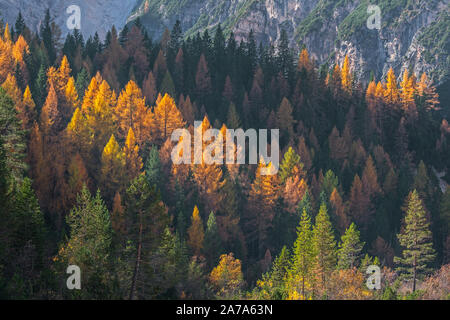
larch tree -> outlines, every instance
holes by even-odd
[[[144,98],[141,90],[134,81],[130,80],[120,95],[117,102],[117,106],[115,110],[115,118],[118,125],[118,137],[122,142],[126,137],[130,128],[132,128],[135,134],[138,145],[143,146],[145,142],[150,139],[151,123],[149,116],[150,111],[145,104],[145,98]]]
[[[392,67],[391,67],[388,72],[386,82],[386,88],[384,92],[384,95],[385,101],[391,104],[397,104],[399,101],[399,91],[398,89],[396,77]]]
[[[417,93],[416,100],[418,103],[418,105],[423,107],[427,110],[433,110],[438,109],[439,101],[439,96],[437,92],[435,87],[431,85],[427,77],[426,73],[422,73],[420,80],[417,84]]]
[[[371,217],[372,213],[370,209],[370,199],[364,191],[363,184],[360,179],[358,175],[355,175],[352,186],[350,191],[349,208],[349,213],[352,217],[352,219],[362,230],[366,231]]]
[[[51,85],[49,91],[47,98],[43,107],[40,114],[40,126],[43,133],[45,137],[56,136],[62,129],[63,122],[62,115],[60,114],[58,97],[55,89],[53,85]]]
[[[287,142],[291,136],[292,138],[293,136],[294,131],[293,127],[296,121],[295,120],[293,116],[293,108],[291,104],[287,98],[283,98],[277,113],[277,124],[279,128],[282,128],[282,132],[281,135]]]
[[[157,93],[156,82],[152,72],[150,71],[143,83],[143,94],[146,98],[146,102],[148,105],[152,105],[155,101]]]
[[[344,61],[343,66],[341,72],[342,87],[346,92],[351,93],[352,89],[352,77],[351,73],[349,60],[348,55],[346,55]]]
[[[330,196],[330,197],[329,201],[334,214],[335,215],[336,225],[337,230],[342,234],[343,234],[349,225],[350,223],[350,219],[347,212],[347,209],[342,199],[342,198],[337,190],[337,188],[334,188]]]
[[[195,206],[191,219],[191,225],[188,229],[188,244],[193,251],[194,255],[199,256],[204,246],[204,235],[205,237],[203,223],[200,215],[197,206]]]
[[[140,173],[143,166],[142,159],[139,154],[139,146],[137,145],[133,130],[134,129],[130,128],[127,137],[123,151],[125,158],[125,169],[127,173],[126,175],[129,181],[130,181],[137,177]]]
[[[184,128],[185,122],[180,112],[177,107],[173,98],[169,95],[165,94],[163,98],[158,102],[154,110],[153,119],[154,117],[154,128],[156,132],[156,137],[157,141],[163,142],[171,135],[174,130]]]
[[[33,124],[37,119],[36,105],[32,97],[30,88],[27,86],[24,92],[23,97],[22,103],[23,109],[19,111],[19,117],[21,121],[22,128],[25,130],[31,130]]]
[[[105,200],[112,201],[115,194],[118,190],[120,192],[123,186],[123,182],[125,166],[125,157],[116,140],[114,135],[112,135],[109,141],[104,148],[101,159],[101,169],[100,184],[102,187],[101,189],[105,196]]]
[[[197,95],[200,97],[201,101],[205,101],[205,99],[210,93],[212,88],[211,79],[209,72],[207,63],[204,55],[203,53],[200,57],[197,68],[197,72],[195,77],[196,91]]]
[[[425,209],[417,191],[413,190],[407,197],[408,202],[407,207],[406,214],[404,218],[404,225],[401,231],[398,235],[399,244],[403,247],[401,257],[395,257],[394,262],[399,265],[398,270],[403,277],[413,282],[412,287],[413,293],[416,289],[416,283],[422,276],[430,271],[429,264],[435,260],[435,252],[433,248],[432,238],[432,234],[430,230],[430,225],[426,215]]]
[[[65,97],[71,112],[76,109],[79,105],[80,104],[77,90],[75,85],[75,81],[73,77],[70,77],[65,88]]]
[[[367,158],[365,166],[362,177],[363,188],[365,192],[365,194],[372,198],[378,194],[382,191],[378,183],[377,173],[373,160],[372,156],[368,155],[370,156]]]
[[[255,178],[252,184],[248,200],[248,208],[246,214],[246,228],[249,246],[253,247],[253,252],[258,256],[262,256],[264,252],[263,248],[267,248],[267,241],[268,229],[272,224],[278,199],[279,198],[280,186],[278,175],[275,174],[263,175],[260,170],[265,169],[270,173],[273,167],[271,163],[265,164],[262,158],[258,166]]]
[[[226,299],[227,298],[229,299],[239,294],[241,289],[244,284],[243,274],[241,268],[241,260],[234,258],[233,252],[228,255],[224,254],[220,257],[220,261],[218,265],[211,272],[209,278],[218,296]]]

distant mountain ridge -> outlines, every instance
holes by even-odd
[[[120,29],[125,25],[128,17],[135,6],[140,0],[0,0],[0,14],[8,23],[14,23],[19,12],[21,12],[27,25],[34,31],[37,31],[47,9],[50,9],[53,18],[57,25],[61,28],[63,36],[70,31],[67,27],[66,23],[70,15],[66,11],[69,6],[76,5],[80,7],[81,11],[81,30],[85,38],[98,32],[102,39],[108,30],[114,25]]]

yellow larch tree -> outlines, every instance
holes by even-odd
[[[84,114],[86,118],[88,127],[93,133],[93,143],[96,150],[100,152],[112,134],[117,131],[113,116],[115,107],[117,102],[116,95],[107,82],[103,80],[96,90],[94,98],[91,95],[91,103],[84,105]]]
[[[284,188],[283,197],[285,206],[287,211],[291,213],[295,213],[297,208],[298,203],[301,201],[308,187],[302,173],[303,172],[298,165],[295,165],[292,171],[292,175],[286,180]]]
[[[223,176],[222,166],[218,164],[205,164],[204,153],[206,146],[203,142],[201,150],[201,155],[194,155],[194,160],[197,157],[201,157],[201,164],[195,164],[193,170],[194,178],[197,183],[200,198],[205,207],[206,212],[214,211],[216,212],[221,202],[222,198],[220,191],[225,182]],[[207,117],[205,116],[201,126],[193,130],[201,130],[203,134],[212,127]],[[191,152],[195,153],[195,147],[193,147]],[[215,144],[213,140],[210,144]]]
[[[405,112],[410,115],[416,108],[414,98],[415,91],[414,82],[414,78],[413,74],[410,78],[407,68],[404,71],[402,80],[400,84],[400,96],[402,107]]]
[[[309,54],[306,48],[303,48],[299,56],[298,66],[298,70],[301,71],[303,68],[308,72],[312,71],[313,67],[313,65],[311,61],[310,62]]]
[[[262,175],[262,169],[266,169],[269,172],[274,172],[272,163],[265,164],[264,160],[260,159],[255,179],[251,186],[248,203],[248,207],[246,211],[246,228],[249,246],[257,250],[259,256],[262,257],[267,247],[267,231],[272,224],[275,213],[275,207],[280,191],[280,182],[277,174]]]
[[[93,103],[98,90],[99,84],[96,77],[93,77],[88,87],[85,91],[84,97],[83,98],[83,102],[81,108],[82,112],[86,114],[92,109]]]
[[[85,159],[89,157],[90,152],[93,139],[93,133],[88,126],[86,118],[83,114],[80,108],[77,108],[74,113],[67,127],[67,132],[70,138],[72,143],[75,148]]]
[[[138,145],[141,146],[150,139],[151,129],[151,124],[148,115],[150,111],[145,104],[145,99],[141,90],[134,81],[130,80],[123,91],[121,93],[118,99],[117,106],[115,110],[115,117],[118,128],[118,137],[123,141],[126,137],[130,128],[133,128]]]
[[[384,92],[385,101],[389,102],[387,103],[395,104],[399,102],[399,91],[397,85],[396,77],[392,67],[391,67],[388,72],[386,82],[386,88]]]
[[[137,177],[141,171],[143,164],[141,157],[139,155],[139,147],[136,143],[135,135],[132,128],[130,128],[127,137],[123,151],[125,158],[126,170],[128,181],[130,181]]]
[[[25,39],[22,35],[19,35],[12,49],[12,54],[14,58],[14,60],[20,71],[25,82],[29,80],[29,76],[25,60],[25,56],[30,53],[30,50],[28,45]]]
[[[194,254],[194,255],[199,256],[203,247],[204,235],[204,229],[202,220],[200,216],[199,211],[197,206],[195,206],[191,219],[191,225],[188,229],[188,240],[187,242]]]
[[[8,75],[14,73],[15,69],[15,63],[12,51],[13,45],[12,40],[11,42],[11,37],[8,24],[5,25],[4,34],[2,38],[0,35],[0,83],[6,80]]]
[[[351,93],[352,89],[352,77],[351,73],[349,60],[348,55],[346,55],[344,61],[343,66],[341,72],[342,87],[346,92]]]
[[[124,171],[125,163],[125,157],[116,140],[114,135],[112,135],[109,141],[106,145],[103,151],[101,161],[101,172],[100,181],[101,189],[103,193],[106,201],[111,201],[116,192],[120,192],[123,184]]]
[[[186,124],[172,97],[166,93],[157,103],[154,109],[154,121],[157,138],[160,141],[165,141],[172,133],[175,129],[183,128]]]
[[[61,117],[58,105],[59,103],[57,93],[52,83],[51,85],[48,94],[40,115],[40,127],[44,137],[48,137],[51,135],[55,136],[56,134],[60,132],[61,128]]]
[[[65,97],[67,102],[72,110],[72,112],[77,108],[78,108],[80,103],[79,100],[78,93],[75,86],[75,81],[73,77],[70,77],[67,83],[65,90]]]
[[[217,295],[221,297],[226,299],[230,299],[237,295],[241,289],[244,284],[243,274],[241,268],[241,262],[239,259],[235,259],[233,253],[227,255],[225,254],[221,255],[220,260],[218,266],[213,269],[210,274],[209,279],[215,290]]]
[[[438,109],[439,101],[439,96],[437,92],[435,87],[431,85],[425,73],[424,72],[421,76],[420,80],[417,84],[418,103],[422,105],[426,110]]]
[[[31,92],[29,86],[27,86],[24,92],[21,107],[23,108],[19,110],[18,109],[19,115],[20,120],[21,118],[22,124],[22,128],[26,130],[30,130],[37,116],[36,107],[34,100],[33,100]]]

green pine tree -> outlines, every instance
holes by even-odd
[[[326,205],[322,203],[319,210],[313,230],[313,245],[315,257],[315,270],[321,279],[321,284],[322,288],[326,288],[326,285],[331,273],[336,266],[336,243],[332,227]]]
[[[301,201],[299,202],[297,210],[297,213],[299,217],[300,217],[305,209],[307,213],[312,212],[313,212],[313,207],[311,195],[308,187]]]
[[[227,121],[227,125],[229,129],[237,129],[241,127],[241,121],[237,112],[235,104],[232,102],[231,102],[228,110]]]
[[[279,175],[282,183],[283,183],[290,177],[291,177],[293,169],[295,166],[299,166],[299,169],[302,170],[304,165],[301,162],[300,156],[299,156],[291,146],[285,154],[282,162],[280,166]]]
[[[360,242],[360,233],[357,229],[355,224],[353,222],[347,229],[344,234],[341,238],[341,243],[339,244],[338,255],[338,269],[347,269],[351,268],[356,267],[361,257],[361,252],[364,246],[364,242]]]
[[[401,257],[395,257],[394,262],[399,265],[398,270],[404,278],[413,280],[413,293],[416,289],[416,282],[426,273],[431,270],[428,266],[435,258],[435,254],[432,242],[432,235],[429,223],[427,219],[425,210],[417,190],[413,190],[408,197],[408,202],[406,214],[404,221],[404,227],[401,232],[397,235],[400,244],[403,248]]]
[[[306,283],[310,278],[314,261],[313,233],[311,223],[311,219],[306,209],[304,207],[299,226],[297,228],[297,233],[298,237],[294,244],[292,265],[290,271],[291,277],[295,275],[299,275],[301,280],[301,293],[304,298],[306,296],[305,287]]]
[[[112,278],[113,276],[111,258],[112,248],[112,229],[110,219],[110,214],[98,191],[95,197],[92,196],[85,185],[77,198],[77,203],[66,219],[70,230],[70,238],[60,249],[57,261],[61,263],[61,267],[65,268],[69,265],[78,265],[82,271],[82,282],[83,290],[72,292],[73,296],[84,299],[104,299],[112,296]]]
[[[4,89],[0,87],[0,134],[3,140],[3,146],[6,152],[6,164],[16,182],[21,182],[23,178],[23,174],[27,167],[24,161],[26,147],[25,134],[21,127],[20,121],[18,120],[17,113],[14,102]]]
[[[161,164],[159,156],[158,148],[154,145],[150,148],[150,152],[147,160],[145,166],[145,171],[147,179],[150,185],[153,186],[160,187],[161,177]]]
[[[203,250],[208,264],[210,268],[216,266],[219,260],[220,255],[225,252],[223,252],[222,244],[220,236],[218,232],[218,228],[216,222],[216,218],[214,212],[211,212],[208,219],[207,224],[204,241],[204,246]]]
[[[166,93],[170,95],[172,97],[176,97],[176,94],[175,85],[172,78],[168,70],[165,75],[161,84],[160,92],[162,96]]]

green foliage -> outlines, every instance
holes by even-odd
[[[158,188],[160,188],[162,170],[161,169],[161,164],[159,156],[158,148],[154,145],[150,148],[150,152],[145,165],[145,170],[146,176],[148,181],[151,186],[155,186]]]
[[[318,214],[316,217],[315,224],[313,228],[313,248],[316,259],[316,266],[318,271],[321,275],[323,285],[325,285],[326,280],[336,265],[336,243],[331,223],[327,211],[326,205],[322,203]]]
[[[92,196],[85,185],[77,198],[77,204],[71,211],[67,219],[67,223],[70,229],[70,237],[67,242],[62,245],[56,260],[59,264],[61,271],[69,265],[78,265],[82,271],[81,276],[81,282],[83,286],[83,290],[77,291],[68,295],[74,298],[91,299],[97,299],[111,297],[112,273],[111,253],[112,237],[112,231],[109,212],[106,207],[98,191],[95,197]]]
[[[288,150],[284,155],[284,157],[279,169],[279,174],[281,182],[284,183],[288,178],[292,176],[292,173],[295,166],[299,166],[299,169],[303,169],[303,163],[301,163],[301,161],[300,157],[291,146]]]
[[[343,269],[353,268],[358,266],[358,261],[360,260],[361,254],[362,248],[363,250],[364,243],[360,241],[360,234],[356,227],[356,226],[353,222],[347,229],[344,235],[342,235],[341,242],[339,245],[338,254],[338,268]]]
[[[27,167],[24,161],[26,144],[25,141],[24,131],[21,129],[14,103],[4,89],[0,87],[0,134],[3,140],[3,147],[6,152],[6,165],[11,172],[13,178],[19,183],[23,178],[23,172]]]
[[[218,228],[216,222],[216,218],[214,212],[211,212],[208,218],[207,224],[204,241],[204,247],[203,249],[210,268],[217,265],[219,257],[223,252],[223,250],[220,235],[219,237]]]
[[[433,248],[432,239],[429,223],[427,220],[426,213],[421,200],[416,189],[410,193],[408,200],[408,206],[404,222],[404,228],[398,235],[399,242],[403,249],[401,257],[395,257],[395,262],[400,265],[397,270],[402,273],[405,278],[413,280],[413,292],[416,288],[416,280],[431,270],[428,266],[435,258],[435,253]]]

